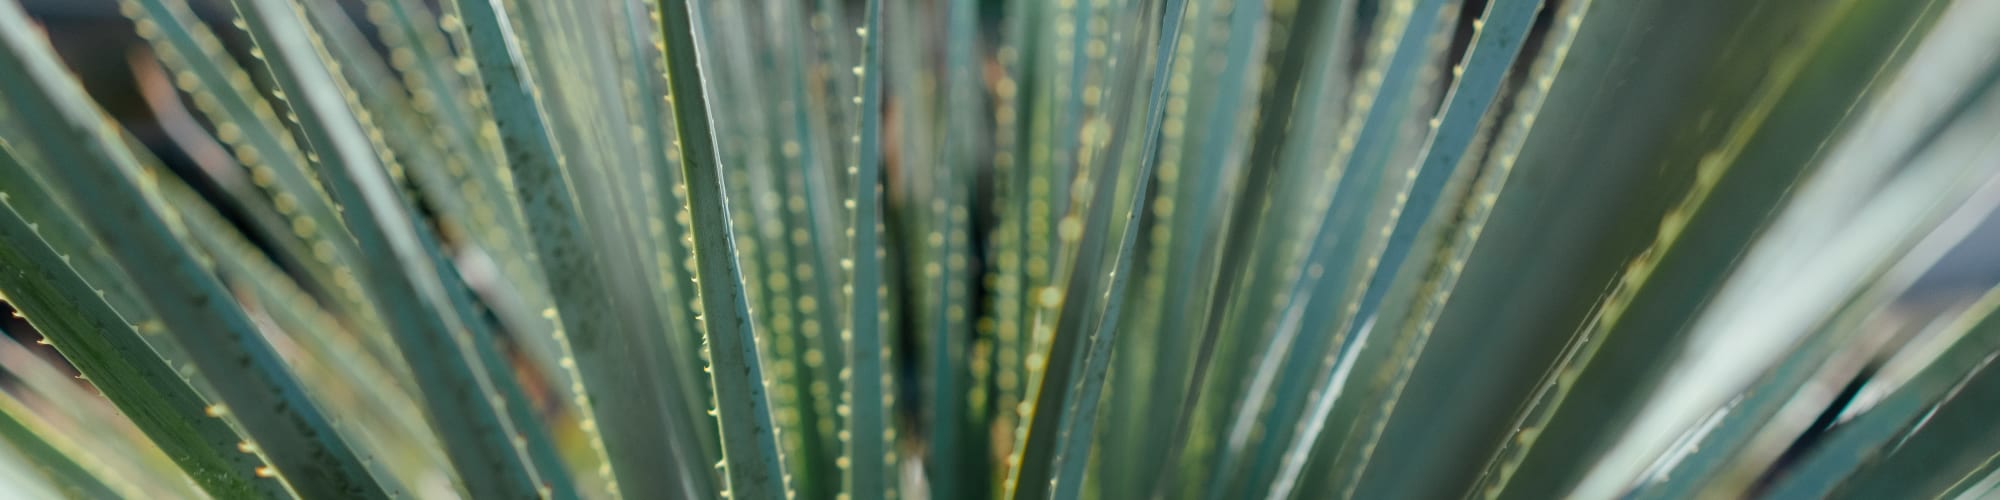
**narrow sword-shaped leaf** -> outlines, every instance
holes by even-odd
[[[1250,378],[1236,420],[1214,462],[1216,476],[1210,479],[1209,498],[1215,498],[1233,491],[1255,499],[1263,475],[1257,472],[1273,459],[1288,430],[1283,423],[1303,404],[1304,369],[1288,359],[1313,356],[1338,343],[1329,332],[1316,331],[1317,322],[1298,317],[1311,301],[1318,280],[1328,265],[1328,244],[1309,243],[1306,257],[1291,286],[1283,287],[1283,319],[1270,325],[1274,331],[1258,358],[1258,372]],[[1268,98],[1315,111],[1341,100],[1339,75],[1345,73],[1347,38],[1351,38],[1353,2],[1342,1],[1320,6],[1306,5],[1301,8],[1295,30],[1310,30],[1304,36],[1318,40],[1297,40],[1298,47],[1285,51],[1287,60],[1299,51],[1315,56],[1303,67],[1281,64],[1279,70],[1304,80],[1291,89],[1299,94],[1292,98],[1281,91]],[[1329,177],[1313,164],[1318,141],[1286,141],[1274,144],[1278,132],[1308,137],[1326,133],[1325,122],[1340,122],[1310,111],[1282,128],[1260,122],[1253,157],[1280,163],[1276,191],[1268,209],[1272,218],[1289,207],[1309,208],[1317,203],[1302,203],[1291,200],[1306,198],[1319,179]],[[1283,366],[1291,366],[1270,405],[1270,421],[1256,454],[1246,491],[1236,491],[1236,469],[1245,463],[1242,456],[1258,411],[1265,411],[1268,388]],[[1324,229],[1299,233],[1313,243],[1328,237]],[[1246,293],[1256,294],[1257,282],[1246,282]],[[1329,317],[1334,309],[1323,306],[1313,310]],[[1274,251],[1283,245],[1267,245],[1260,250]],[[1275,260],[1278,256],[1267,254],[1253,258]],[[1332,219],[1320,213],[1321,222]],[[1254,301],[1244,308],[1255,308]]]
[[[1805,328],[1787,325],[1795,315],[1774,310],[1742,311],[1724,277],[1740,271],[1753,236],[1761,232],[1801,178],[1819,163],[1826,143],[1849,121],[1856,104],[1871,96],[1872,83],[1904,58],[1903,44],[1873,43],[1884,38],[1899,39],[1928,25],[1925,13],[1941,3],[1865,2],[1817,4],[1797,36],[1777,41],[1770,61],[1741,62],[1771,68],[1770,75],[1749,88],[1738,114],[1699,160],[1684,160],[1696,176],[1657,224],[1654,239],[1627,262],[1618,281],[1577,333],[1578,348],[1545,378],[1550,387],[1525,414],[1538,415],[1523,428],[1535,429],[1532,437],[1510,444],[1514,459],[1501,463],[1505,498],[1533,498],[1550,494],[1611,495],[1624,490],[1675,435],[1731,396],[1713,388],[1741,386]],[[1633,387],[1657,387],[1660,380],[1704,380],[1648,392],[1633,392]],[[1686,344],[1681,356],[1662,359],[1656,353]],[[1747,322],[1717,321],[1738,314],[1761,318]]]
[[[682,166],[691,214],[703,329],[706,334],[712,386],[717,399],[729,496],[739,499],[780,499],[789,495],[788,479],[783,468],[756,339],[740,269],[717,148],[693,21],[700,5],[686,0],[661,0],[659,27],[665,38],[665,61]]]
[[[372,354],[386,361],[397,358],[392,341],[379,331],[380,320],[357,280],[359,259],[352,238],[347,234],[338,209],[325,192],[310,163],[269,101],[254,87],[250,75],[226,53],[217,37],[198,19],[186,3],[161,0],[123,0],[120,9],[136,23],[140,35],[148,40],[159,60],[174,72],[175,85],[188,94],[197,109],[214,124],[216,138],[227,145],[262,194],[262,200],[242,200],[246,205],[273,212],[274,217],[253,217],[258,229],[283,249],[272,254],[286,263],[303,270],[308,286],[327,295],[349,324],[367,340]]]
[[[164,176],[157,180],[162,199],[175,208],[187,228],[183,239],[207,255],[206,262],[224,282],[245,295],[255,312],[265,316],[285,336],[267,334],[308,385],[309,392],[329,407],[347,408],[361,404],[362,411],[344,412],[336,427],[358,440],[357,446],[376,445],[370,452],[382,459],[365,464],[375,476],[389,482],[392,495],[405,495],[411,485],[431,478],[448,478],[451,473],[441,445],[422,412],[423,408],[381,361],[363,354],[353,333],[342,330],[330,314],[273,261],[180,179]],[[296,353],[284,345],[300,346]],[[336,370],[339,378],[326,374]]]
[[[1746,268],[1760,262],[1793,269],[1789,286],[1796,290],[1841,290],[1850,294],[1768,371],[1676,444],[1676,449],[1660,457],[1631,495],[1639,499],[1673,498],[1691,495],[1746,495],[1774,465],[1796,451],[1793,445],[1816,425],[1814,417],[1839,400],[1823,386],[1842,383],[1870,370],[1864,364],[1896,346],[1888,337],[1871,337],[1867,322],[1887,312],[1944,253],[1965,237],[1962,219],[1980,219],[1992,211],[1978,202],[1961,204],[1977,185],[1976,163],[1961,155],[1978,154],[1964,144],[1977,142],[1980,123],[1994,123],[1990,96],[2000,75],[1994,56],[1978,64],[1941,63],[1944,58],[1958,59],[1968,47],[1991,45],[2000,33],[1975,27],[2000,5],[1989,1],[1984,5],[1960,3],[1946,8],[1936,27],[1916,48],[1905,70],[1888,83],[1858,123],[1831,150],[1822,171],[1799,188],[1783,215],[1760,238],[1758,252],[1770,258],[1746,257]],[[1790,294],[1751,293],[1753,297],[1793,304],[1806,303]],[[1803,263],[1843,267],[1848,270],[1812,270]],[[1866,225],[1867,220],[1897,220],[1895,225]],[[1949,137],[1952,155],[1935,151]],[[1958,211],[1953,217],[1940,220],[1939,208]],[[1818,304],[1833,297],[1815,292]],[[1938,92],[1938,88],[1961,88],[1964,92]],[[1867,384],[1886,383],[1879,375]]]
[[[1174,409],[1174,418],[1158,420],[1169,428],[1151,496],[1162,497],[1180,476],[1171,472],[1178,469],[1189,438],[1219,335],[1219,328],[1204,328],[1222,315],[1212,311],[1230,296],[1227,283],[1233,283],[1236,273],[1227,269],[1241,264],[1239,259],[1229,259],[1250,241],[1230,232],[1250,230],[1241,223],[1251,218],[1261,204],[1268,174],[1274,164],[1248,165],[1243,185],[1249,190],[1238,199],[1227,226],[1214,220],[1213,207],[1222,200],[1226,176],[1225,159],[1233,149],[1230,144],[1243,113],[1240,104],[1255,73],[1247,69],[1262,34],[1256,29],[1269,7],[1264,0],[1236,0],[1227,17],[1225,65],[1212,103],[1202,111],[1221,124],[1210,126],[1197,145],[1191,166],[1199,172],[1195,181],[1181,184],[1188,195],[1175,205],[1188,213],[1179,215],[1173,249],[1169,261],[1174,270],[1169,277],[1169,301],[1163,305],[1161,329],[1173,333],[1162,340],[1174,346],[1163,350],[1163,365],[1176,367],[1166,372],[1171,378],[1156,384],[1156,392],[1179,387],[1177,404],[1168,404],[1169,397],[1154,402]],[[1199,332],[1192,353],[1192,363],[1183,379],[1179,367],[1188,362],[1183,350],[1187,333]],[[1218,237],[1224,248],[1217,250],[1211,242]],[[1215,251],[1223,252],[1220,261],[1213,255]]]
[[[1126,60],[1137,64],[1150,41],[1155,51],[1144,115],[1146,123],[1137,131],[1142,144],[1138,152],[1138,171],[1134,176],[1137,186],[1132,194],[1119,240],[1110,258],[1113,265],[1106,278],[1110,281],[1103,294],[1104,307],[1090,333],[1078,387],[1065,404],[1064,427],[1051,484],[1054,499],[1067,500],[1080,498],[1100,403],[1129,282],[1142,215],[1146,212],[1153,172],[1159,162],[1159,133],[1165,114],[1169,77],[1177,50],[1186,9],[1186,0],[1149,1],[1140,21],[1143,27]],[[1107,175],[1100,182],[1085,235],[1108,231],[1110,207],[1114,204],[1109,193],[1115,177]],[[1121,164],[1117,157],[1125,150],[1117,145],[1129,136],[1120,134],[1107,147],[1106,170]],[[1152,20],[1157,9],[1163,17],[1157,41],[1151,40]],[[1131,114],[1114,110],[1115,131],[1122,131]],[[1087,246],[1078,253],[1085,258],[1096,258]],[[1115,88],[1137,87],[1137,82],[1128,80]],[[1140,72],[1135,69],[1125,72],[1135,80]],[[1085,287],[1081,291],[1094,292],[1097,287]],[[1128,106],[1133,100],[1119,100]],[[1084,278],[1073,274],[1072,281]]]
[[[862,39],[862,61],[853,71],[862,80],[859,89],[856,163],[850,167],[855,176],[854,191],[848,202],[852,217],[852,250],[845,265],[852,267],[848,287],[849,314],[841,335],[846,344],[845,396],[841,400],[846,412],[843,453],[846,466],[843,494],[851,498],[883,498],[889,490],[890,470],[884,467],[890,448],[884,434],[889,430],[884,386],[886,377],[882,317],[886,315],[881,306],[883,281],[881,266],[881,152],[882,48],[882,0],[868,0],[864,16],[864,25],[856,31]]]
[[[1406,258],[1415,253],[1412,248],[1425,227],[1448,220],[1449,214],[1434,222],[1430,217],[1445,189],[1465,157],[1480,124],[1497,97],[1502,84],[1528,36],[1543,2],[1539,0],[1498,0],[1488,4],[1476,25],[1470,48],[1454,71],[1458,77],[1438,117],[1434,119],[1419,158],[1390,200],[1384,236],[1367,256],[1363,275],[1370,275],[1359,296],[1348,296],[1345,302],[1355,316],[1349,317],[1343,337],[1354,338],[1368,321],[1396,320],[1375,315],[1395,284]],[[1361,455],[1340,472],[1349,483],[1347,495],[1353,495],[1369,465],[1383,426],[1378,421],[1359,443],[1351,444]],[[1413,296],[1406,294],[1397,300],[1406,300]]]
[[[90,207],[75,215],[107,244],[145,300],[183,345],[201,346],[187,351],[198,368],[213,375],[217,394],[277,470],[295,490],[314,496],[379,498],[387,496],[362,465],[360,457],[338,436],[239,307],[232,303],[219,282],[198,264],[186,248],[181,246],[159,213],[152,210],[138,184],[126,173],[134,159],[98,123],[80,86],[69,77],[16,4],[0,3],[0,70],[9,107],[23,114],[44,117],[57,123],[28,130],[44,158],[58,167],[43,171],[77,207]]]
[[[488,375],[511,375],[510,372],[487,373],[471,344],[483,340],[467,332],[467,318],[461,316],[453,295],[463,296],[465,290],[445,281],[452,271],[438,266],[438,249],[389,176],[376,147],[365,134],[366,111],[357,111],[347,100],[348,92],[323,61],[314,33],[293,5],[267,0],[234,1],[278,85],[290,97],[288,102],[323,170],[320,176],[334,199],[346,206],[348,227],[362,254],[371,256],[362,277],[415,378],[429,414],[465,489],[477,497],[518,498],[541,496],[545,485],[514,440],[518,426],[534,422],[513,422],[494,404],[496,383]],[[552,493],[571,497],[571,490]]]
[[[1411,247],[1424,252],[1425,256],[1404,266],[1420,266],[1427,271],[1423,279],[1407,281],[1388,292],[1392,296],[1413,296],[1410,311],[1394,310],[1376,314],[1381,324],[1363,322],[1356,335],[1342,340],[1342,347],[1326,355],[1314,384],[1306,415],[1296,423],[1298,436],[1283,451],[1270,498],[1284,498],[1303,488],[1327,488],[1336,486],[1331,474],[1301,477],[1316,453],[1334,453],[1344,442],[1344,437],[1322,439],[1322,432],[1347,433],[1365,405],[1354,403],[1369,400],[1365,395],[1355,395],[1347,386],[1357,370],[1358,358],[1372,345],[1423,344],[1432,327],[1437,309],[1447,303],[1466,259],[1478,245],[1483,228],[1492,212],[1492,201],[1509,182],[1514,163],[1514,155],[1524,141],[1548,93],[1546,86],[1537,85],[1524,88],[1506,122],[1497,125],[1495,152],[1482,162],[1483,168],[1466,193],[1455,224],[1427,229],[1419,235],[1421,243]],[[1561,21],[1548,36],[1548,50],[1525,78],[1529,82],[1547,82],[1561,70],[1570,42],[1591,2],[1565,3],[1565,10],[1553,18]],[[1387,330],[1388,341],[1374,339],[1376,329]],[[1451,485],[1435,486],[1442,495],[1453,494]],[[1406,342],[1392,336],[1415,336]],[[1403,301],[1393,301],[1388,306],[1398,308]],[[1410,316],[1408,326],[1399,318]]]
[[[651,195],[642,201],[652,242],[647,245],[653,252],[654,299],[659,305],[665,334],[647,341],[662,343],[661,355],[678,362],[660,368],[672,370],[667,377],[691,418],[669,419],[675,433],[698,437],[699,444],[674,453],[685,454],[689,464],[705,464],[717,457],[716,427],[708,412],[712,403],[711,387],[701,362],[703,333],[695,274],[690,249],[686,190],[676,145],[677,133],[671,126],[671,106],[663,60],[664,38],[656,23],[657,2],[627,1],[624,21],[628,24],[632,46],[631,90],[639,104],[635,119],[642,123],[635,132],[644,135],[641,143],[646,151],[641,160],[649,170],[638,175]],[[695,495],[712,496],[717,490],[717,475],[701,471],[682,480]]]
[[[585,428],[595,449],[607,457],[613,493],[660,494],[677,491],[693,496],[694,481],[681,479],[688,467],[667,467],[664,474],[653,469],[661,464],[695,464],[694,445],[660,430],[663,395],[647,380],[633,380],[632,374],[649,372],[638,349],[631,348],[631,335],[653,333],[626,331],[619,310],[636,306],[613,294],[602,257],[590,247],[591,241],[573,181],[566,176],[534,81],[529,75],[520,40],[506,11],[497,0],[456,0],[452,9],[464,26],[469,47],[494,114],[516,194],[536,246],[535,253],[557,307],[543,314],[559,322],[556,334],[573,358],[569,365],[585,410]]]
[[[1082,174],[1094,191],[1077,237],[1064,236],[1065,240],[1075,242],[1074,249],[1063,249],[1071,263],[1066,271],[1059,261],[1056,276],[1066,276],[1060,297],[1043,307],[1058,306],[1050,346],[1043,359],[1041,383],[1031,391],[1034,406],[1027,422],[1018,464],[1010,470],[1009,487],[1014,498],[1047,498],[1057,487],[1080,487],[1081,475],[1064,485],[1057,476],[1070,443],[1088,443],[1086,436],[1074,435],[1072,430],[1094,416],[1075,416],[1088,380],[1073,374],[1085,368],[1091,355],[1109,356],[1107,349],[1095,349],[1094,339],[1110,340],[1111,336],[1094,337],[1085,325],[1099,296],[1099,283],[1103,278],[1104,250],[1119,170],[1123,163],[1116,158],[1123,148],[1106,149],[1109,157]],[[1132,45],[1121,73],[1127,81],[1118,83],[1117,88],[1136,87],[1139,73],[1128,67],[1142,58],[1150,35],[1143,34]],[[1123,131],[1132,115],[1127,108],[1111,112],[1115,131]],[[1129,108],[1135,100],[1122,99],[1113,105]],[[1079,94],[1084,91],[1080,84],[1068,90]],[[1080,216],[1073,213],[1064,218],[1073,222]],[[1088,15],[1087,10],[1077,15],[1079,19]],[[1094,144],[1070,146],[1094,148]],[[1155,11],[1159,3],[1148,3]],[[1066,108],[1081,103],[1068,102]],[[1148,20],[1157,16],[1142,14]],[[1086,165],[1078,161],[1079,171]]]
[[[10,151],[0,148],[0,196],[6,207],[0,220],[0,291],[81,372],[155,442],[205,490],[217,496],[278,497],[289,495],[281,482],[257,477],[254,470],[262,464],[260,458],[236,450],[242,439],[226,422],[206,415],[207,404],[170,364],[154,353],[148,342],[95,292],[96,288],[69,269],[69,259],[43,243],[38,224],[24,221],[23,213],[33,213],[58,226],[59,207],[34,184]]]
[[[1409,108],[1407,104],[1420,64],[1431,51],[1427,42],[1445,5],[1442,0],[1422,0],[1411,6],[1396,6],[1398,18],[1406,18],[1397,30],[1394,54],[1383,71],[1379,85],[1358,126],[1357,149],[1347,156],[1333,199],[1333,210],[1325,215],[1331,227],[1354,228],[1369,217],[1365,206],[1370,206],[1398,131],[1397,125]],[[1207,292],[1209,300],[1198,316],[1202,334],[1176,428],[1183,434],[1192,428],[1210,365],[1214,363],[1216,345],[1226,319],[1234,285],[1259,230],[1256,220],[1271,189],[1275,161],[1266,160],[1261,169],[1254,158],[1235,206],[1226,209],[1231,221],[1220,229],[1224,238],[1213,292]],[[1286,65],[1296,74],[1303,69],[1305,51],[1288,51]],[[1356,233],[1341,239],[1343,246],[1352,245],[1366,233]],[[1344,269],[1348,260],[1343,249],[1334,269]],[[1272,157],[1280,150],[1274,145],[1257,149]],[[1289,120],[1280,120],[1259,126],[1288,126]],[[1179,456],[1179,446],[1169,449],[1168,458]],[[1178,446],[1185,438],[1174,441]]]
[[[1130,319],[1134,335],[1127,335],[1140,354],[1116,365],[1124,370],[1112,376],[1122,386],[1113,391],[1114,397],[1122,395],[1125,401],[1113,407],[1111,417],[1123,421],[1140,421],[1133,415],[1153,415],[1174,404],[1180,388],[1159,381],[1180,379],[1186,350],[1181,328],[1168,328],[1166,298],[1176,292],[1167,285],[1184,266],[1176,266],[1171,256],[1180,247],[1171,243],[1181,234],[1174,221],[1189,214],[1179,208],[1183,184],[1197,180],[1183,178],[1182,156],[1192,141],[1186,140],[1190,130],[1189,111],[1194,85],[1179,85],[1172,82],[1192,80],[1208,31],[1209,2],[1196,0],[1184,7],[1184,25],[1176,50],[1176,63],[1170,70],[1167,108],[1162,126],[1153,207],[1141,219],[1151,227],[1146,239],[1149,248],[1138,276],[1142,278]],[[1105,481],[1107,492],[1120,497],[1142,496],[1155,482],[1146,471],[1158,470],[1166,445],[1152,436],[1171,431],[1164,419],[1147,419],[1143,425],[1129,425],[1115,430],[1119,446],[1107,446],[1121,453],[1107,454],[1105,462],[1112,471]]]

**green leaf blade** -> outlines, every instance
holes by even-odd
[[[18,5],[0,4],[0,67],[10,106],[21,113],[58,119],[58,125],[32,129],[34,140],[50,163],[64,165],[45,172],[79,206],[91,208],[78,215],[108,246],[167,329],[185,344],[205,346],[189,351],[195,364],[209,374],[234,372],[237,376],[215,378],[219,395],[286,481],[298,491],[367,498],[387,496],[310,401],[280,360],[222,288],[177,241],[160,216],[145,204],[143,192],[125,172],[132,159],[96,123],[81,89],[64,72],[45,43],[37,39]]]
[[[732,498],[785,499],[790,489],[779,451],[755,335],[729,215],[729,208],[712,123],[700,56],[694,37],[697,4],[683,0],[661,1],[659,25],[665,36],[667,72],[675,126],[679,136],[679,150],[691,218],[703,328],[707,336],[711,381],[718,405],[716,413],[721,425],[728,493]]]

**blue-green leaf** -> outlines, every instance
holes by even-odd
[[[187,351],[198,370],[219,375],[211,379],[226,411],[230,411],[279,474],[297,491],[318,495],[372,498],[387,497],[352,450],[335,432],[240,308],[233,303],[219,282],[197,263],[187,248],[181,245],[130,174],[134,159],[103,127],[80,87],[69,77],[15,3],[0,4],[0,76],[9,106],[18,113],[48,118],[56,123],[28,129],[43,158],[56,167],[40,171],[81,212],[74,215],[105,243],[163,325],[183,345],[202,346]]]

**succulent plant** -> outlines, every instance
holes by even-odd
[[[29,498],[1270,498],[1992,498],[2000,485],[2000,276],[1965,275],[1938,287],[2000,200],[2000,0],[613,0],[118,0],[141,44],[130,60],[147,116],[113,121],[17,0],[0,0],[0,295],[21,320],[0,324],[37,345],[0,341],[0,489]]]

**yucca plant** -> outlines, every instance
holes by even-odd
[[[0,341],[0,496],[96,498],[1367,498],[1994,498],[2000,494],[2000,280],[1952,263],[1993,260],[1972,236],[2000,200],[2000,0],[439,0],[118,0],[144,47],[130,62],[150,117],[115,121],[86,93],[21,3],[0,0],[0,293],[22,320],[0,325],[39,345]]]

